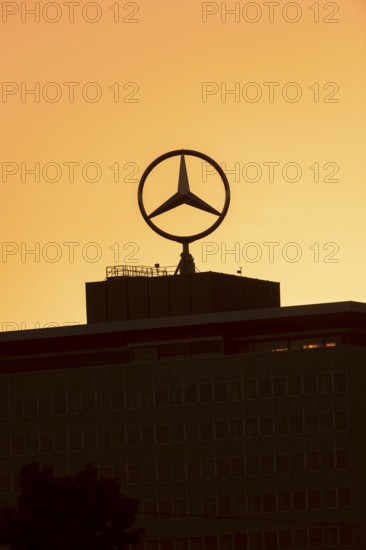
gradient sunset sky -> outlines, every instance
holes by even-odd
[[[352,300],[366,302],[365,201],[366,55],[366,4],[364,0],[339,0],[335,2],[219,2],[140,0],[136,2],[80,2],[72,8],[64,2],[39,2],[39,13],[31,14],[36,2],[3,2],[1,17],[1,200],[0,330],[44,326],[48,323],[85,323],[85,282],[105,279],[105,267],[116,264],[176,266],[181,250],[180,244],[163,239],[148,228],[139,211],[137,201],[138,182],[148,164],[162,154],[175,149],[194,149],[211,157],[226,169],[231,188],[231,204],[227,217],[216,232],[190,246],[198,269],[235,274],[240,267],[245,276],[281,282],[281,305],[290,305]],[[147,208],[154,209],[177,190],[179,156],[152,173],[146,184]],[[186,157],[191,190],[219,209],[223,198],[219,178],[197,159]],[[183,207],[154,221],[173,233],[189,234],[213,223],[215,217]]]

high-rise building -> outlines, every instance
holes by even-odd
[[[0,333],[0,502],[15,502],[21,466],[32,461],[54,465],[56,473],[71,473],[95,461],[101,474],[119,477],[125,494],[141,501],[137,523],[145,528],[146,536],[139,548],[146,550],[278,550],[314,548],[361,550],[366,549],[366,441],[364,435],[366,371],[366,303],[346,302],[280,307],[279,284],[210,272],[169,276],[162,268],[112,268],[104,282],[87,284],[87,325]]]

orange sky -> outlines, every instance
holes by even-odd
[[[35,2],[3,2],[0,26],[1,63],[1,210],[0,328],[32,328],[50,323],[85,323],[85,282],[104,279],[106,266],[135,260],[141,264],[173,265],[179,261],[180,245],[155,235],[141,218],[137,203],[138,180],[152,159],[170,150],[185,148],[204,152],[227,169],[233,199],[227,217],[216,232],[190,246],[198,269],[234,273],[241,267],[244,275],[281,282],[282,305],[349,300],[366,301],[364,278],[366,264],[364,208],[366,195],[364,176],[365,129],[366,5],[362,0],[343,0],[336,2],[182,2],[142,0],[138,2],[79,2],[72,15],[68,3],[39,2],[39,13],[33,14]],[[192,191],[218,206],[222,197],[217,176],[204,174],[205,167],[190,158],[186,161]],[[148,182],[146,189],[152,208],[176,191],[179,157]],[[211,214],[197,215],[184,206],[161,219],[162,227],[177,232],[212,222]]]

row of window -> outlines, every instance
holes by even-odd
[[[290,550],[310,548],[338,548],[351,549],[354,540],[352,526],[337,526],[321,527],[315,527],[292,529],[280,529],[276,532],[264,529],[260,531],[242,534],[198,537],[182,538],[177,537],[174,541],[169,539],[151,540],[142,541],[137,550]]]
[[[22,399],[0,400],[0,418],[61,414],[76,414],[80,412],[90,412],[123,409],[162,407],[172,405],[233,401],[301,395],[322,394],[347,391],[347,372],[335,372],[332,373],[307,374],[300,376],[239,380],[172,386],[148,387],[144,388],[108,391],[94,393],[74,394],[44,395],[37,397]]]
[[[273,452],[278,441],[287,442],[286,438],[280,436],[292,435],[293,450],[303,450],[305,445],[303,433],[307,433],[306,438],[313,437],[312,446],[321,450],[322,442],[329,448],[335,445],[334,438],[340,430],[347,430],[349,426],[348,411],[339,411],[334,424],[331,417],[325,425],[319,427],[322,416],[310,415],[304,426],[304,417],[300,416],[269,418],[257,418],[226,420],[215,422],[192,422],[169,425],[131,427],[123,428],[122,418],[116,418],[116,425],[121,426],[114,429],[104,429],[102,424],[95,430],[95,422],[76,426],[70,421],[68,428],[65,421],[62,426],[58,426],[57,419],[47,419],[47,426],[38,427],[38,420],[27,435],[18,435],[10,438],[8,429],[0,435],[0,456],[7,456],[11,450],[13,454],[86,449],[95,448],[155,446],[220,441],[230,440],[234,441],[249,453],[259,452],[259,445],[265,451]],[[283,444],[281,450],[291,450]],[[334,436],[332,430],[337,430]],[[57,433],[50,434],[51,430]]]
[[[271,417],[224,420],[213,422],[196,422],[178,423],[170,425],[145,426],[141,427],[127,427],[127,446],[178,444],[188,442],[260,438],[291,435],[312,434],[331,432],[349,430],[349,411],[336,411],[336,413],[323,413],[317,414]]]
[[[268,455],[228,458],[200,460],[168,462],[164,462],[157,464],[136,464],[128,466],[127,480],[130,483],[168,482],[175,481],[223,478],[228,479],[267,475],[274,475],[318,471],[350,469],[350,452],[346,449],[321,451],[309,451],[305,453],[281,453],[277,455]]]
[[[348,508],[352,506],[352,493],[350,488],[313,489],[306,491],[291,491],[274,493],[252,494],[240,496],[228,496],[179,499],[175,500],[147,501],[143,502],[141,512],[145,521],[164,521],[174,519],[200,517],[204,517],[208,519],[215,519],[219,517],[230,517],[250,520],[253,515],[280,512],[291,512],[343,508]]]
[[[283,474],[293,472],[316,471],[348,469],[351,463],[350,452],[348,449],[342,449],[334,450],[330,450],[301,452],[295,453],[281,453],[274,455],[250,456],[246,457],[246,475],[251,476],[266,474]]]

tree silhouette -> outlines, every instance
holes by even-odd
[[[133,528],[138,508],[138,502],[121,495],[119,480],[104,478],[97,479],[97,468],[93,465],[89,465],[73,476],[55,477],[53,467],[45,466],[41,469],[38,464],[32,463],[23,467],[20,473],[21,479],[21,488],[16,508],[4,507],[0,509],[0,544],[9,544],[13,550],[126,550],[135,546],[144,533],[142,529]]]

